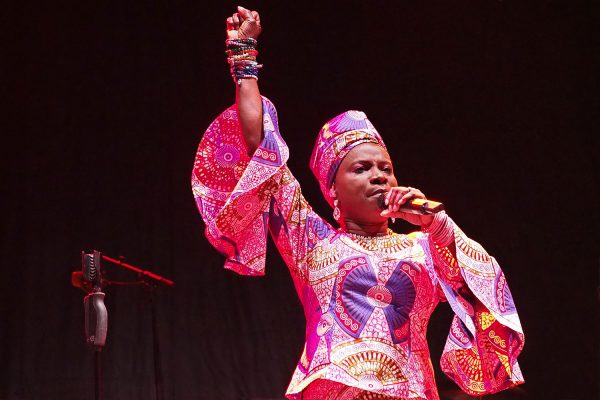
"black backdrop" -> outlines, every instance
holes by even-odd
[[[69,285],[70,272],[78,267],[80,250],[95,248],[176,280],[176,288],[158,290],[158,316],[166,399],[281,399],[303,344],[303,315],[284,264],[271,246],[266,278],[245,278],[221,269],[223,260],[205,241],[202,227],[188,183],[195,150],[204,128],[235,98],[223,51],[224,18],[234,10],[234,2],[65,2],[12,6],[2,16],[8,45],[2,66],[3,86],[9,94],[2,160],[5,165],[1,256],[0,399],[87,399],[93,395],[93,357],[83,344],[83,293]],[[597,82],[591,56],[599,51],[592,34],[598,10],[571,2],[560,4],[507,1],[471,1],[431,3],[394,1],[307,3],[253,1],[245,5],[260,10],[265,30],[260,41],[261,89],[278,107],[283,135],[293,151],[288,165],[303,184],[306,197],[322,215],[331,215],[306,167],[316,132],[327,119],[349,108],[364,110],[386,140],[395,161],[399,182],[420,188],[431,197],[442,200],[457,223],[496,256],[507,275],[528,338],[520,360],[527,382],[521,390],[491,398],[590,399],[598,396],[598,200],[593,193],[598,183],[594,136]],[[149,300],[141,288],[121,286],[106,288],[110,323],[104,358],[106,399],[154,399]],[[448,330],[449,308],[442,304],[432,318],[429,334],[435,366]],[[448,379],[437,377],[444,399],[457,398]],[[106,266],[112,279],[136,278]],[[586,201],[580,206],[570,206],[578,196]],[[397,230],[411,229],[398,223]]]

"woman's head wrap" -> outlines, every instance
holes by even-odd
[[[386,147],[380,135],[368,119],[364,112],[351,110],[343,113],[335,117],[326,123],[319,132],[312,154],[310,162],[310,169],[316,177],[319,183],[321,191],[330,205],[333,205],[333,200],[330,194],[330,189],[334,181],[339,166],[344,157],[356,146],[363,143],[373,143],[378,144],[384,148]]]

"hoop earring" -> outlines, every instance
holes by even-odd
[[[340,210],[338,207],[339,202],[338,201],[336,198],[333,203],[334,204],[333,217],[338,223],[342,215],[341,214]]]

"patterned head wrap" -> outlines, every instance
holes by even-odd
[[[386,147],[380,135],[368,119],[365,113],[360,111],[351,110],[343,113],[335,117],[326,123],[319,132],[311,157],[310,164],[310,169],[316,177],[319,183],[321,191],[329,204],[333,206],[333,200],[330,195],[329,191],[334,181],[339,166],[344,157],[356,146],[363,143],[374,143]]]

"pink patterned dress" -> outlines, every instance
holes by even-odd
[[[192,189],[198,208],[206,224],[205,234],[212,245],[226,257],[225,267],[243,275],[264,275],[268,230],[289,269],[306,315],[306,343],[286,393],[287,399],[439,399],[426,338],[428,319],[439,301],[448,301],[455,314],[441,360],[441,369],[466,392],[474,396],[496,392],[524,382],[516,359],[524,344],[524,336],[514,304],[503,273],[495,260],[477,243],[467,237],[445,213],[439,213],[427,230],[406,235],[389,232],[384,236],[372,238],[349,234],[334,228],[313,211],[301,193],[299,184],[285,164],[290,153],[279,132],[276,111],[272,103],[263,98],[264,140],[251,159],[247,156],[235,106],[226,110],[208,128],[199,146],[192,174]]]

